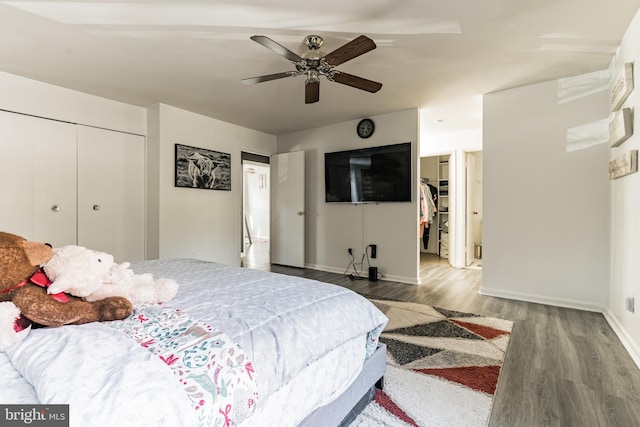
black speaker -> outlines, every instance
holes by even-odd
[[[369,281],[377,281],[378,279],[378,271],[377,267],[369,267],[369,278],[368,276]]]

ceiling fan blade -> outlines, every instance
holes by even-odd
[[[294,77],[301,74],[295,71],[286,71],[288,72],[283,72],[267,75],[260,76],[249,78],[242,79],[243,84],[254,84],[274,80],[287,77]]]
[[[305,83],[305,104],[309,104],[314,103],[319,101],[319,81]]]
[[[366,79],[353,75],[347,73],[335,71],[333,75],[331,80],[335,82],[350,86],[355,88],[374,93],[378,91],[382,88],[382,84],[371,80]]]
[[[265,36],[259,35],[255,35],[250,37],[250,39],[264,46],[278,54],[284,57],[290,61],[295,63],[304,61],[301,57],[288,49],[269,38]]]
[[[341,64],[376,48],[376,44],[369,37],[362,35],[349,42],[328,54],[324,58],[325,62],[332,66],[336,66]]]

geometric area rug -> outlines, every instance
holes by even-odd
[[[510,338],[513,322],[507,320],[448,310],[422,304],[370,299],[386,315],[390,319],[379,340],[387,345],[387,369],[384,379],[383,390],[376,390],[373,400],[352,423],[349,427],[435,427],[487,427],[501,367]]]

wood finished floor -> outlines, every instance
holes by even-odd
[[[515,322],[509,346],[501,373],[489,425],[505,427],[569,426],[584,427],[598,426],[625,427],[640,426],[640,371],[602,315],[597,313],[503,299],[479,295],[482,277],[482,270],[453,269],[445,262],[431,258],[421,264],[420,274],[425,284],[419,286],[387,281],[354,280],[340,274],[268,264],[268,246],[252,245],[243,261],[247,267],[318,280],[346,287],[364,295],[426,304],[449,309],[508,319]]]

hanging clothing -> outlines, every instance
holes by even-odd
[[[434,186],[421,182],[420,185],[420,236],[423,240],[423,244],[426,250],[428,245],[429,233],[429,226],[433,221],[438,208],[435,203],[437,200],[437,190]],[[432,190],[432,188],[435,192],[435,198]]]
[[[425,223],[429,224],[428,223],[427,215],[428,209],[426,200],[427,198],[425,192],[424,187],[421,183],[419,190],[420,196],[420,210],[419,227],[420,237],[422,238],[424,233],[425,227]]]
[[[432,198],[436,210],[437,212],[438,202],[438,189],[434,186],[428,183],[425,185],[427,185],[431,192]]]

